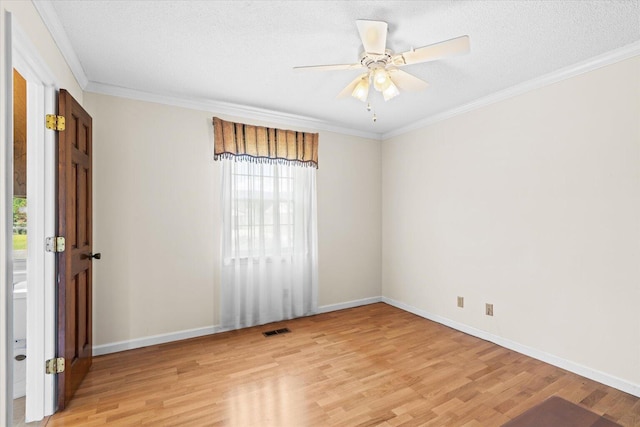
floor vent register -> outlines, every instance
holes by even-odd
[[[281,334],[290,333],[291,331],[287,328],[282,328],[280,329],[279,329],[263,332],[263,334],[266,338],[267,337],[273,336]]]

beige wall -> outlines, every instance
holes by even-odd
[[[219,163],[213,161],[211,113],[89,93],[85,93],[85,106],[94,119],[94,250],[104,255],[94,268],[94,345],[100,345],[214,325],[218,324],[219,242]],[[319,304],[324,305],[380,296],[381,219],[380,168],[381,142],[320,131],[320,168],[317,175],[319,236]]]
[[[636,57],[477,110],[383,142],[383,295],[428,313],[449,319],[640,386],[640,58]],[[494,303],[495,317],[484,316],[484,302]],[[457,295],[465,296],[465,309],[456,308]]]
[[[317,176],[319,255],[319,280],[320,284],[319,301],[320,306],[342,303],[381,295],[381,197],[381,142],[367,139],[326,132],[320,132],[319,170]]]

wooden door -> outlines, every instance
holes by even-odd
[[[65,357],[65,371],[57,375],[57,390],[58,410],[64,409],[87,373],[92,363],[92,118],[66,90],[60,89],[58,104],[58,114],[65,117],[66,128],[58,133],[57,206],[57,235],[65,237],[66,241],[64,252],[59,253],[57,259],[57,312],[58,330],[57,345],[58,357]]]

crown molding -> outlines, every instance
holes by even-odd
[[[215,114],[222,114],[251,120],[255,120],[308,130],[316,131],[320,130],[355,136],[376,140],[380,140],[381,134],[363,131],[338,125],[310,117],[281,112],[260,108],[219,101],[191,98],[179,97],[157,94],[91,81],[87,85],[84,91],[88,92],[113,96],[186,108],[191,109],[211,112]]]
[[[413,123],[385,133],[367,132],[342,125],[309,117],[254,107],[218,101],[162,95],[95,82],[89,81],[62,25],[50,1],[39,1],[31,0],[52,36],[76,79],[84,91],[200,110],[210,111],[214,113],[296,127],[333,132],[377,140],[386,140],[492,104],[614,63],[640,55],[640,41],[638,41],[595,57],[475,100],[464,105],[424,118]]]
[[[71,71],[79,85],[84,90],[89,82],[80,61],[75,52],[65,30],[60,21],[57,14],[50,1],[38,1],[32,0],[32,3],[39,14],[43,22],[49,31],[53,39],[67,63]]]
[[[640,40],[633,43],[592,58],[547,74],[478,99],[466,104],[435,115],[430,116],[411,124],[383,134],[380,139],[384,140],[426,127],[436,123],[492,104],[564,80],[640,55]]]
[[[66,33],[50,0],[42,1],[31,0],[33,4],[62,54],[79,85],[84,91],[138,100],[213,112],[253,120],[259,120],[281,125],[333,132],[377,140],[381,139],[381,133],[367,132],[309,117],[219,101],[161,95],[97,82],[89,81],[78,57]]]
[[[33,4],[50,33],[79,84],[84,91],[109,95],[144,101],[183,107],[193,109],[209,111],[220,114],[227,114],[231,116],[255,120],[259,120],[291,127],[295,126],[308,129],[328,131],[371,139],[380,140],[382,134],[363,131],[309,117],[248,106],[218,101],[178,97],[151,93],[97,82],[89,81],[74,49],[50,1],[39,1],[32,0]]]

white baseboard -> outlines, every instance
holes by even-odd
[[[223,331],[217,326],[209,326],[205,327],[192,329],[134,339],[130,340],[111,343],[93,346],[93,355],[96,356],[145,347],[160,344],[212,334]]]
[[[633,383],[585,366],[504,338],[472,327],[441,316],[436,315],[390,298],[382,297],[382,302],[419,316],[493,343],[517,352],[542,361],[566,370],[625,392],[635,396],[640,397],[640,385]]]
[[[326,305],[318,307],[318,314],[330,312],[339,310],[377,303],[382,301],[382,297],[371,297],[362,299],[349,301],[341,303]]]
[[[494,343],[504,347],[553,365],[636,396],[640,397],[640,385],[629,382],[602,372],[524,345],[450,319],[430,313],[404,303],[385,297],[372,297],[340,303],[327,305],[318,307],[318,314],[371,304],[379,302],[383,302],[403,310],[471,335]],[[96,356],[171,342],[218,333],[225,331],[218,325],[180,331],[95,346],[93,348],[93,355]]]
[[[227,330],[218,325],[204,327],[145,337],[130,340],[111,343],[93,346],[93,355],[97,356],[155,345],[176,341],[197,337],[223,332]],[[382,297],[373,297],[318,307],[318,313],[323,313],[376,303],[382,301]]]

